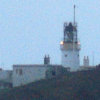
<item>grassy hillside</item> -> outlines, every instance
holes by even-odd
[[[43,80],[33,83],[30,84],[22,87],[10,89],[8,90],[2,90],[2,93],[0,90],[0,100],[100,100],[100,68],[97,69],[89,71],[85,71],[79,72],[69,73],[65,75],[59,76],[59,77],[47,80]]]

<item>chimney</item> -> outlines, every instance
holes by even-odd
[[[84,56],[83,62],[83,66],[88,67],[89,65],[89,57],[88,56],[86,57]]]
[[[50,59],[49,54],[47,57],[45,54],[44,60],[44,64],[48,65],[49,63],[50,65]]]

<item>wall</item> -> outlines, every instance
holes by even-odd
[[[22,65],[24,66],[15,65],[17,66],[13,66],[13,87],[15,87],[27,84],[41,79],[45,79],[46,75],[46,71],[48,70],[48,67],[42,66],[38,66],[32,65],[34,66],[30,66],[24,65],[26,66]]]
[[[12,71],[8,70],[0,70],[0,81],[2,81],[12,83]]]
[[[79,69],[80,63],[79,55],[79,51],[75,50],[77,51],[73,50],[75,51],[71,50],[66,50],[68,51],[63,50],[62,53],[62,66],[66,67],[70,67],[71,69],[71,71],[75,71]]]

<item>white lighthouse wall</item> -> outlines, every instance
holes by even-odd
[[[13,87],[21,86],[27,84],[41,79],[45,79],[45,74],[48,68],[46,67],[41,66],[43,67],[40,66],[39,68],[39,66],[37,67],[33,66],[35,67],[23,67],[19,66],[21,67],[13,67]],[[22,70],[21,74],[20,71],[20,70]]]
[[[78,50],[74,51],[76,50],[72,51],[74,50],[63,50],[62,53],[62,65],[65,67],[69,67],[71,71],[75,71],[79,69],[80,64],[79,55],[79,51]]]

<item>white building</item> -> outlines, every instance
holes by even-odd
[[[80,42],[78,41],[77,30],[77,25],[75,21],[75,4],[74,7],[74,23],[69,22],[71,23],[65,23],[64,26],[64,37],[60,44],[61,51],[62,53],[61,60],[62,66],[66,67],[70,67],[70,71],[77,71],[79,69],[80,65],[80,57],[79,53],[80,49]]]
[[[47,75],[49,77],[56,76],[57,72],[58,72],[58,68],[59,68],[63,67],[59,65],[47,65],[43,64],[45,65],[13,65],[13,78],[12,76],[13,80],[13,87],[15,87],[25,85],[29,83],[37,81],[43,79],[47,78]]]
[[[24,85],[30,83],[41,79],[45,79],[46,75],[47,74],[45,74],[48,69],[49,68],[45,66],[47,65],[13,65],[13,87]]]
[[[72,71],[75,71],[79,69],[80,65],[80,59],[79,54],[80,48],[80,44],[77,38],[77,25],[76,24],[68,23],[70,24],[65,23],[64,26],[64,36],[63,41],[61,41],[60,45],[62,54],[61,58],[62,66],[66,67],[70,67],[71,72]]]

